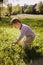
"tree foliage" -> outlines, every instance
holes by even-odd
[[[33,7],[32,6],[28,6],[26,10],[25,8],[25,12],[28,13],[32,13],[33,11]]]
[[[8,12],[11,16],[12,10],[12,4],[8,4]]]
[[[0,20],[1,18],[1,13],[3,1],[4,0],[0,0]]]
[[[17,14],[21,13],[21,6],[19,4],[15,6],[13,12],[13,14]]]
[[[39,13],[43,13],[43,2],[39,2],[36,6],[36,11]]]
[[[0,2],[3,2],[3,0],[0,0]]]

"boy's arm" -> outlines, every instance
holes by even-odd
[[[24,37],[25,33],[24,29],[23,31],[21,31],[20,35],[15,43],[18,44],[20,40]]]
[[[24,35],[21,34],[15,43],[18,44],[21,39],[22,39]]]
[[[16,44],[20,43],[19,42],[18,38],[17,41],[14,43]]]

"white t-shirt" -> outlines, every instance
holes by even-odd
[[[27,25],[23,24],[22,25],[20,32],[20,37],[19,35],[18,40],[21,40],[24,36],[29,37],[30,36],[34,37],[35,35],[31,28]]]

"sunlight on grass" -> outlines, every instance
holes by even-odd
[[[23,48],[19,45],[13,46],[12,45],[13,41],[14,43],[18,37],[20,32],[18,32],[20,31],[14,28],[12,28],[12,27],[9,23],[10,20],[6,18],[7,19],[2,20],[2,22],[0,24],[0,64],[3,65],[26,65],[27,62],[30,62],[30,60],[35,58],[35,59],[41,56],[42,55],[43,57],[43,19],[39,20],[40,19],[30,19],[32,18],[21,19],[22,22],[30,26],[33,30],[35,34],[35,39],[29,50],[29,51],[26,55],[26,51],[25,53],[24,49],[21,49]],[[23,42],[21,40],[20,44]],[[8,20],[7,22],[5,21]]]

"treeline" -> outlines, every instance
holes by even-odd
[[[2,15],[4,13],[4,15],[8,15],[11,16],[11,15],[16,15],[16,14],[43,14],[43,2],[41,1],[38,3],[34,5],[27,5],[26,4],[24,6],[21,6],[18,4],[16,6],[12,6],[12,4],[9,4],[7,5],[7,8],[4,7],[2,6],[2,7],[0,7],[0,16],[1,16],[1,12],[3,11]],[[2,10],[3,7],[3,10]],[[4,11],[3,11],[4,10]]]
[[[13,7],[12,6],[13,5],[9,4],[10,6],[8,6],[8,9],[9,13],[14,15],[17,14],[43,14],[43,2],[40,2],[34,5],[27,5],[25,4],[24,6],[20,6],[19,4]],[[12,10],[11,11],[11,9],[12,9]]]
[[[43,14],[43,2],[40,2],[34,5],[24,5],[22,8],[22,13],[31,14]]]

